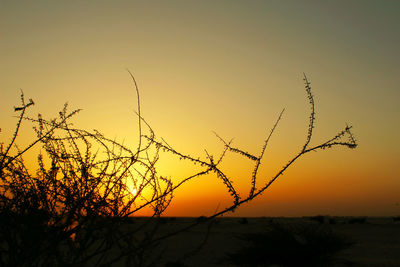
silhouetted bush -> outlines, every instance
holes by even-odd
[[[246,234],[239,237],[244,243],[243,248],[233,253],[228,254],[226,260],[229,264],[234,264],[238,266],[282,266],[287,267],[292,266],[300,267],[325,266],[338,260],[334,257],[338,252],[351,246],[352,242],[345,238],[332,232],[332,230],[326,226],[311,224],[272,224],[264,233]]]
[[[141,114],[139,91],[136,81],[131,73],[137,95],[138,145],[133,149],[103,135],[97,131],[90,131],[73,127],[71,120],[80,110],[68,111],[66,103],[57,118],[45,119],[40,113],[36,118],[26,117],[27,109],[35,104],[31,98],[27,104],[21,91],[21,105],[13,108],[18,118],[13,135],[8,143],[0,142],[0,266],[110,266],[115,263],[131,266],[153,266],[160,257],[154,250],[162,240],[188,230],[196,225],[233,211],[242,204],[250,201],[264,192],[300,157],[310,152],[337,146],[355,148],[357,145],[349,126],[325,142],[314,146],[310,146],[315,120],[315,105],[309,81],[304,77],[306,91],[311,108],[306,139],[300,150],[270,179],[266,178],[256,185],[260,165],[270,139],[282,116],[283,110],[265,140],[259,153],[253,154],[233,146],[231,141],[227,141],[216,135],[225,147],[218,157],[206,153],[206,158],[195,157],[178,152],[163,139],[159,140],[152,129]],[[232,196],[232,203],[208,217],[202,216],[191,225],[163,235],[157,234],[161,220],[151,220],[161,216],[170,204],[174,192],[184,184],[206,174],[214,174],[226,187],[226,191]],[[248,178],[250,189],[247,195],[240,196],[232,181],[219,167],[228,152],[238,154],[254,163],[254,168]],[[179,159],[201,166],[201,170],[192,174],[178,182],[173,183],[172,179],[159,175],[156,168],[160,152],[169,153]],[[36,136],[28,146],[20,147],[15,144],[23,122],[33,123]],[[35,147],[41,148],[37,158],[38,167],[35,171],[28,169],[23,157]],[[148,209],[151,214],[149,218],[135,219],[138,212]]]
[[[366,223],[367,219],[368,218],[362,217],[358,217],[356,218],[352,218],[348,220],[348,223],[351,224],[362,224]]]
[[[325,216],[319,215],[316,216],[308,217],[309,220],[317,222],[321,224],[323,224],[325,221]]]
[[[329,224],[337,224],[337,220],[334,218],[329,218]]]
[[[248,224],[248,219],[244,217],[240,219],[239,218],[239,223],[245,225],[243,224]]]

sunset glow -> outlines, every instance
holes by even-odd
[[[285,108],[283,116],[269,142],[259,172],[256,187],[261,188],[303,147],[307,136],[310,107],[304,86],[303,71],[310,80],[316,108],[316,119],[312,145],[326,142],[350,124],[359,145],[356,149],[336,148],[307,154],[296,162],[266,191],[255,200],[245,204],[228,216],[300,216],[321,214],[340,215],[392,216],[400,214],[400,174],[398,166],[400,158],[399,124],[400,112],[400,64],[400,1],[334,1],[323,4],[319,1],[117,1],[4,1],[0,2],[0,142],[7,142],[11,139],[16,122],[14,107],[19,104],[20,89],[36,103],[27,112],[36,119],[38,112],[48,119],[56,117],[66,101],[70,110],[83,108],[71,121],[75,127],[90,131],[94,129],[134,150],[138,147],[137,101],[135,88],[127,69],[133,73],[139,85],[142,116],[155,132],[156,136],[181,153],[205,160],[211,155],[216,159],[224,152],[224,145],[213,132],[244,151],[258,155],[280,112]],[[165,216],[197,216],[210,214],[232,204],[233,200],[221,178],[214,174],[194,178],[178,188]],[[175,185],[195,173],[205,170],[204,166],[183,160],[168,151],[160,150],[156,174],[170,179]],[[220,167],[229,175],[242,197],[249,194],[254,161],[228,152]],[[28,122],[21,129],[17,142],[23,148],[36,136]],[[36,168],[37,154],[24,158],[29,166]],[[127,185],[132,196],[137,196],[140,186]],[[150,131],[143,122],[142,133],[149,135]]]
[[[133,196],[136,196],[137,192],[137,189],[136,188],[132,188],[130,191]]]

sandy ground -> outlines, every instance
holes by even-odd
[[[158,262],[159,266],[164,266],[168,262],[178,262],[183,263],[187,266],[233,266],[228,264],[224,260],[226,253],[234,252],[244,246],[244,242],[236,237],[244,233],[260,233],[264,231],[272,221],[277,222],[294,224],[308,222],[319,226],[319,223],[303,218],[247,218],[247,223],[243,223],[242,218],[219,218],[212,226],[205,244],[204,242],[208,228],[208,224],[203,224],[177,235],[167,239],[161,245],[158,251],[162,251],[162,258]],[[330,224],[328,220],[323,224],[331,228],[333,232],[344,236],[355,243],[352,246],[338,253],[337,258],[353,264],[347,265],[339,262],[328,266],[364,266],[391,267],[400,266],[400,222],[395,222],[390,218],[369,218],[363,223],[349,223],[350,218],[340,218],[334,218],[336,224]],[[160,226],[160,233],[166,233],[179,229],[197,220],[193,218],[164,218],[163,222]]]

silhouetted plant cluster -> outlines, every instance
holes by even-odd
[[[240,219],[239,222],[241,224],[245,225],[249,223],[247,218],[245,217],[244,217]]]
[[[142,224],[125,231],[123,225],[128,217],[149,206],[153,211],[153,217],[159,217],[168,206],[172,198],[171,181],[158,175],[155,166],[158,159],[158,149],[154,149],[151,157],[149,152],[150,148],[148,143],[140,142],[137,149],[133,151],[122,144],[107,138],[97,131],[91,132],[73,127],[69,120],[80,110],[68,112],[66,104],[56,119],[46,120],[39,114],[37,118],[30,118],[25,116],[26,109],[34,104],[31,99],[27,105],[21,92],[21,106],[14,109],[20,116],[10,144],[1,143],[0,150],[0,264],[4,266],[90,266],[111,264],[117,261],[124,261],[129,265],[139,266],[149,259],[144,253],[152,232],[156,231],[157,225]],[[24,120],[35,123],[36,139],[23,149],[14,145]],[[35,146],[40,146],[42,150],[37,158],[38,168],[34,174],[26,166],[23,156]]]
[[[304,217],[307,219],[311,221],[313,221],[322,224],[332,224],[343,223],[343,220],[342,222],[336,217],[326,216],[320,215],[316,215],[318,216]]]
[[[137,110],[139,136],[137,148],[132,149],[95,131],[91,131],[75,128],[70,121],[80,110],[68,112],[67,105],[59,113],[59,117],[52,119],[45,119],[40,113],[36,118],[26,117],[26,110],[35,103],[31,98],[27,104],[21,91],[21,106],[13,108],[18,114],[18,121],[13,135],[9,143],[0,144],[0,265],[5,266],[108,266],[116,262],[124,263],[128,266],[154,265],[160,257],[150,251],[162,240],[187,230],[194,226],[231,211],[261,194],[275,181],[300,157],[309,152],[336,146],[356,147],[356,142],[348,126],[332,138],[321,144],[314,146],[310,146],[315,120],[315,108],[309,80],[304,76],[306,91],[311,107],[311,112],[306,140],[301,150],[270,179],[264,179],[264,185],[256,189],[259,168],[270,139],[283,115],[282,111],[258,154],[252,154],[234,146],[217,135],[226,147],[218,158],[208,154],[205,159],[196,158],[177,151],[163,140],[159,140],[150,126],[141,115],[139,91],[135,78],[131,75],[137,94]],[[127,222],[132,222],[139,211],[150,208],[152,212],[151,218],[159,218],[169,206],[174,192],[183,184],[210,173],[214,173],[226,187],[232,198],[232,204],[208,217],[201,218],[192,224],[175,231],[160,235],[157,231],[159,227],[157,220],[144,219],[138,224],[134,223],[126,228]],[[227,152],[236,153],[254,162],[254,170],[249,176],[250,190],[247,196],[241,197],[231,178],[219,167]],[[187,177],[176,183],[158,173],[156,166],[161,150],[180,158],[201,166],[202,170]],[[36,138],[28,145],[22,148],[15,145],[23,121],[34,123]],[[37,157],[38,167],[35,173],[29,170],[23,157],[35,147],[40,147],[41,151]],[[145,135],[143,125],[147,130]]]
[[[318,216],[314,216],[308,217],[309,220],[317,222],[321,224],[322,224],[326,221],[325,216],[321,215],[316,215]]]
[[[227,255],[226,261],[237,266],[267,266],[298,267],[327,266],[335,262],[342,261],[343,264],[347,262],[336,258],[336,254],[352,245],[352,242],[340,235],[334,233],[331,229],[326,226],[307,223],[298,223],[294,224],[286,223],[273,223],[267,226],[264,233],[250,234],[244,234],[237,237],[244,242],[243,248],[233,253]]]
[[[352,218],[348,220],[348,223],[351,224],[365,224],[367,222],[367,218],[365,217],[354,217],[356,218]]]

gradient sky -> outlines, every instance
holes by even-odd
[[[226,139],[235,138],[234,144],[256,154],[282,108],[286,111],[267,152],[260,177],[268,178],[302,147],[306,137],[309,107],[302,80],[302,72],[306,73],[311,82],[316,104],[317,119],[313,145],[332,137],[348,123],[352,125],[360,147],[354,150],[340,148],[308,154],[299,160],[261,197],[240,208],[234,215],[243,216],[296,216],[321,214],[378,216],[400,214],[400,133],[400,62],[400,1],[118,1],[1,1],[0,7],[0,140],[8,140],[15,120],[12,107],[18,103],[20,87],[28,98],[33,98],[37,104],[29,111],[32,116],[39,112],[48,117],[55,117],[66,101],[72,109],[84,109],[74,121],[77,126],[87,129],[98,129],[106,135],[135,146],[137,139],[135,92],[126,68],[133,72],[140,86],[143,115],[155,131],[179,151],[204,157],[204,149],[216,153],[224,148],[211,131],[215,131]],[[218,178],[210,176],[187,185],[176,193],[167,215],[196,216],[210,214],[227,203],[227,195]],[[244,193],[248,189],[248,176],[251,166],[246,160],[229,155],[226,165],[227,173],[232,174]],[[159,168],[171,177],[179,177],[191,170],[167,160]],[[20,140],[22,144],[33,137],[27,126]]]

